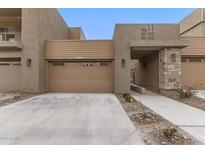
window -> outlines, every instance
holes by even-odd
[[[13,63],[14,66],[20,66],[22,64],[20,63]]]
[[[0,65],[21,65],[21,58],[0,58]]]
[[[83,63],[82,66],[86,67],[93,66],[94,66],[94,63]]]
[[[148,40],[154,40],[154,32],[148,32]]]
[[[64,62],[53,62],[53,66],[64,66]]]
[[[107,66],[110,65],[106,62],[102,62],[101,61],[100,66]]]
[[[0,41],[14,41],[15,40],[15,36],[16,32],[15,34],[15,28],[14,27],[10,27],[4,28],[6,27],[1,27],[0,30]]]
[[[142,28],[141,31],[141,40],[154,40],[154,25],[148,25],[148,27],[146,28]]]
[[[146,28],[142,28],[141,31],[141,39],[143,40],[147,40],[147,29]]]
[[[0,62],[0,65],[7,66],[11,64],[7,62],[2,63],[4,62]]]
[[[21,60],[21,58],[0,58],[0,62],[20,62]]]
[[[196,62],[201,63],[202,61],[202,59],[197,57],[191,57],[193,58],[189,58],[189,62]]]

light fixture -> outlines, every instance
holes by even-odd
[[[27,67],[30,67],[31,65],[32,60],[28,58],[27,59]]]

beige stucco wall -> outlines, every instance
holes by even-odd
[[[21,51],[20,50],[10,49],[11,50],[7,49],[0,49],[0,58],[8,58],[21,57]]]
[[[179,23],[180,31],[180,35],[183,36],[205,36],[205,9],[201,8],[199,9],[197,9],[191,13],[191,14],[187,16]]]
[[[185,32],[181,34],[180,35],[180,36],[185,37],[204,37],[205,35],[205,23],[203,22],[200,23],[195,26],[191,28]]]
[[[8,17],[2,16],[0,16],[0,27],[15,27],[15,28],[17,32],[21,32],[21,20],[20,16],[12,17],[6,16]]]
[[[26,9],[22,9],[22,41],[23,45],[22,54],[22,71],[21,90],[25,92],[42,92],[46,90],[46,72],[45,53],[44,44],[45,40],[54,39],[68,39],[67,26],[62,18],[59,14],[56,9],[30,9],[24,8]],[[27,67],[26,62],[27,62],[27,58],[33,59],[32,60],[31,67]]]
[[[86,39],[84,34],[81,28],[79,27],[75,27],[73,28],[74,27],[68,29],[68,35],[69,39],[76,40],[85,40]]]
[[[153,29],[154,35],[154,40],[162,41],[166,42],[166,40],[178,40],[179,38],[179,28],[177,24],[154,24],[152,28],[152,25],[144,24],[117,24],[115,28],[114,37],[113,35],[114,45],[114,52],[115,62],[114,60],[115,66],[115,75],[114,83],[115,91],[116,93],[120,93],[129,92],[130,90],[130,70],[131,66],[130,59],[130,41],[136,41],[141,40],[141,30],[142,28],[149,29]],[[125,67],[122,67],[121,60],[125,58]]]

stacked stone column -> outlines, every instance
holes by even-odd
[[[165,48],[159,51],[159,87],[160,91],[167,90],[175,90],[181,88],[181,60],[180,49],[176,48]]]

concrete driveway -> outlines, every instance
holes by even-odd
[[[144,144],[138,132],[124,111],[115,95],[113,94],[42,94],[11,105],[5,106],[0,108],[0,144]]]

